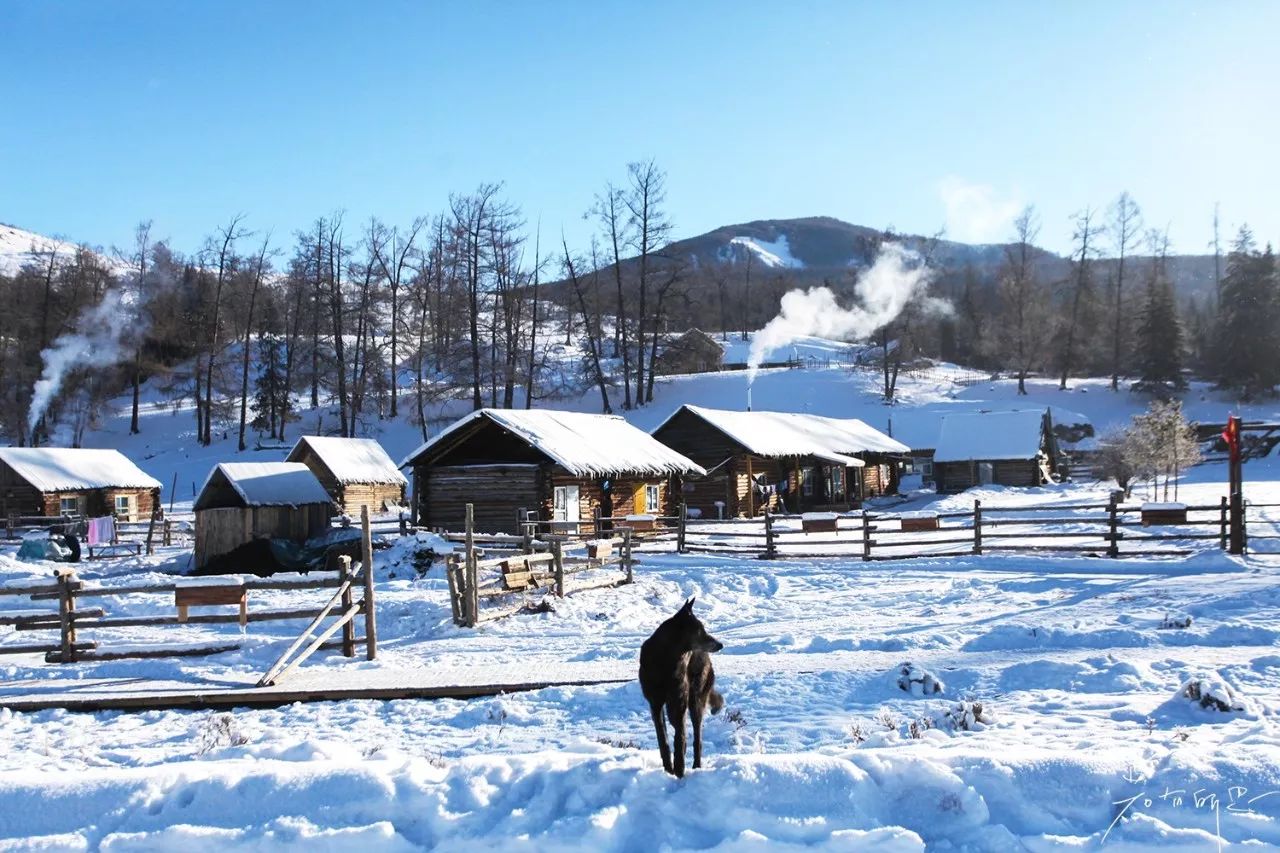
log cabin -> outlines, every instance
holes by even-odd
[[[517,533],[521,511],[572,530],[595,516],[671,515],[683,478],[705,473],[702,468],[617,416],[546,410],[481,409],[461,418],[408,455],[400,465],[412,469],[415,523],[455,531],[464,529],[466,504],[473,504],[476,531]]]
[[[160,503],[161,483],[144,472],[117,450],[72,448],[11,448],[0,448],[0,514],[41,517],[69,516],[100,517],[111,515],[122,521],[149,520]]]
[[[668,375],[713,372],[722,370],[724,359],[724,347],[711,335],[697,328],[692,328],[680,334],[663,336],[654,363],[654,369],[657,375]]]
[[[1026,487],[1039,486],[1057,479],[1059,460],[1050,413],[1046,410],[965,413],[949,414],[943,418],[937,446],[933,456],[933,473],[937,491],[951,493],[963,491],[971,487],[987,484]]]
[[[324,487],[340,511],[353,517],[359,517],[362,506],[368,506],[371,514],[394,511],[405,505],[407,480],[380,444],[375,439],[326,436],[305,436],[298,439],[285,461],[302,463],[308,467]]]
[[[818,510],[848,510],[872,494],[882,494],[896,483],[896,470],[909,451],[906,446],[857,419],[838,419],[798,413],[720,410],[684,405],[653,432],[655,438],[707,469],[707,476],[691,478],[685,485],[683,497],[685,504],[703,518],[753,516],[767,509],[800,512]]]
[[[268,463],[221,463],[212,470],[194,503],[195,525],[194,563],[198,570],[216,558],[258,538],[285,539],[300,543],[327,531],[334,512],[333,500],[307,465],[291,462]]]

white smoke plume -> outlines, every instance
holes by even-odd
[[[83,312],[76,323],[76,331],[59,336],[51,345],[42,351],[43,370],[40,378],[35,382],[28,414],[28,432],[33,432],[71,369],[84,365],[105,366],[114,365],[122,359],[125,348],[122,342],[125,333],[137,325],[137,311],[119,291],[108,291],[101,302]]]
[[[932,274],[918,254],[895,243],[885,243],[872,266],[861,275],[855,285],[858,304],[848,308],[839,305],[832,290],[824,286],[789,291],[781,299],[780,313],[754,335],[748,358],[748,384],[753,383],[760,365],[770,353],[806,335],[848,341],[864,339],[899,316],[908,303],[919,297],[922,309],[929,314],[949,314],[952,310],[950,302],[924,294]]]

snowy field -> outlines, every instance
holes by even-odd
[[[166,711],[139,713],[0,712],[0,849],[279,849],[306,842],[338,849],[506,849],[519,839],[534,849],[762,849],[787,845],[831,849],[1217,849],[1222,844],[1280,845],[1280,577],[1280,562],[1266,556],[1235,559],[1214,551],[1158,560],[992,556],[871,564],[841,558],[765,561],[742,557],[645,554],[634,585],[556,600],[553,612],[513,617],[470,630],[452,626],[439,565],[418,579],[408,541],[378,553],[380,658],[375,664],[331,655],[308,662],[301,675],[335,683],[432,677],[558,678],[586,667],[599,676],[633,679],[639,643],[688,597],[725,650],[714,658],[727,709],[707,722],[707,766],[679,782],[663,774],[644,701],[635,682],[558,688],[469,701],[351,701],[221,713]],[[257,677],[301,628],[302,622],[185,628],[183,640],[242,639],[243,650],[204,659],[47,665],[35,656],[0,658],[7,691],[26,678],[165,679],[213,686]],[[83,565],[94,583],[159,581],[183,568],[187,553],[174,549],[153,557]],[[1208,710],[1177,694],[1193,678],[1226,684],[1239,710]],[[944,684],[940,694],[914,695],[898,687],[899,667],[909,662]],[[175,642],[174,629],[138,628],[94,635],[117,643]],[[0,558],[0,581],[30,580],[49,568],[15,561],[9,547]],[[263,593],[254,608],[314,604],[317,593]],[[111,612],[169,613],[171,602],[138,596]],[[982,704],[976,719],[954,711],[961,702]],[[28,639],[5,630],[0,643]]]

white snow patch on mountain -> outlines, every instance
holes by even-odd
[[[787,237],[780,234],[776,240],[771,242],[745,236],[734,237],[730,241],[730,245],[741,246],[754,254],[760,263],[773,268],[782,268],[801,269],[805,266],[803,262],[792,255]]]
[[[73,260],[78,247],[75,243],[49,237],[0,222],[0,275],[14,276],[25,266],[32,264],[41,265],[47,263],[47,256],[51,251],[57,255],[60,263],[67,263]],[[108,270],[118,274],[123,268],[122,264],[111,256],[98,253]]]

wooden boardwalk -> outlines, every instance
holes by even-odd
[[[318,668],[301,672],[277,686],[256,688],[257,673],[220,675],[197,681],[156,680],[143,678],[85,678],[63,677],[20,679],[0,683],[0,707],[25,712],[58,709],[82,712],[172,709],[195,710],[277,706],[299,702],[416,699],[462,699],[557,687],[624,683],[635,678],[635,663],[628,661],[562,663],[532,669],[543,676],[537,681],[517,680],[518,673],[532,670],[507,666],[486,666],[420,669],[373,669],[356,671]]]

